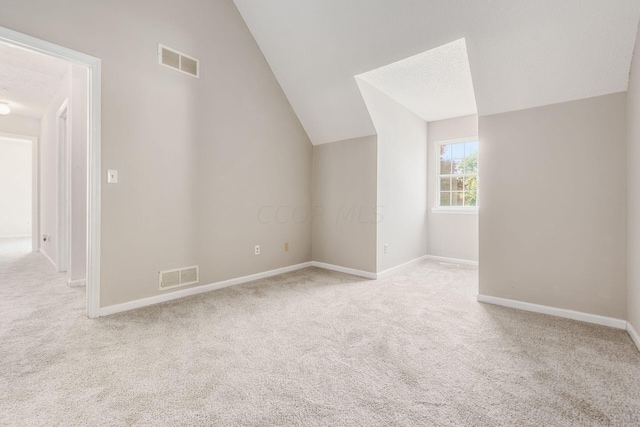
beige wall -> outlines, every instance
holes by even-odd
[[[376,128],[377,135],[314,146],[313,194],[314,198],[313,243],[313,260],[369,272],[381,272],[426,255],[427,155],[427,123],[369,84],[357,81]],[[386,254],[384,248],[385,244],[389,246]]]
[[[32,141],[12,139],[0,137],[0,238],[31,236],[32,230]]]
[[[632,63],[627,98],[627,135],[628,139],[627,154],[628,211],[627,215],[628,225],[628,271],[627,308],[628,320],[636,331],[640,333],[640,261],[640,212],[640,170],[638,166],[640,162],[640,43],[640,33],[639,33]]]
[[[427,226],[426,221],[427,197],[427,126],[426,122],[374,87],[358,79],[358,84],[376,129],[378,142],[377,171],[377,201],[379,213],[377,228],[377,272],[383,272],[387,270],[426,255]],[[385,245],[389,246],[385,254]]]
[[[478,214],[455,214],[443,212],[435,213],[431,210],[437,206],[437,163],[439,159],[436,149],[436,142],[474,137],[478,137],[478,117],[474,115],[432,122],[428,123],[428,200],[427,223],[427,251],[429,255],[473,261],[478,261]]]
[[[480,205],[480,271],[479,294],[494,296],[622,319],[626,318],[626,202],[627,192],[625,163],[626,149],[625,92],[599,97],[479,118],[480,146],[482,177],[479,182],[482,201]]]
[[[369,272],[376,273],[376,176],[377,140],[376,136],[365,137],[315,146],[313,150],[313,192],[312,260]]]
[[[7,27],[102,59],[102,177],[101,307],[159,294],[157,271],[196,264],[201,265],[201,282],[205,284],[310,260],[310,223],[262,224],[257,217],[262,205],[310,207],[311,145],[260,51],[231,0],[161,0],[98,0],[89,2],[77,0],[19,2],[0,0],[0,26]],[[157,46],[159,42],[201,59],[201,79],[196,79],[157,65]],[[106,185],[106,169],[119,169],[119,185]],[[260,257],[253,256],[253,244],[262,244],[263,252]],[[284,253],[283,241],[291,240],[291,251]]]
[[[40,120],[38,119],[12,114],[4,116],[0,116],[0,133],[4,133],[27,136],[38,137],[40,132]]]

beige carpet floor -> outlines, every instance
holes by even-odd
[[[372,281],[313,268],[92,321],[84,317],[84,289],[69,288],[41,254],[29,254],[27,241],[1,241],[0,245],[0,426],[131,426],[640,426],[640,354],[625,331],[476,303],[477,269],[427,261],[387,279]]]

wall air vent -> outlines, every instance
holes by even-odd
[[[190,267],[185,267],[180,269],[160,271],[159,274],[159,290],[163,290],[195,284],[199,282],[199,266],[192,266]]]
[[[160,64],[173,69],[197,78],[199,78],[199,60],[184,54],[176,50],[167,47],[159,43],[158,48],[158,59]]]

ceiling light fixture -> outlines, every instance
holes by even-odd
[[[0,115],[7,115],[11,113],[11,109],[7,102],[0,102]]]

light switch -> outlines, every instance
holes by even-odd
[[[107,182],[113,184],[118,183],[118,171],[116,170],[108,170],[108,178]]]

